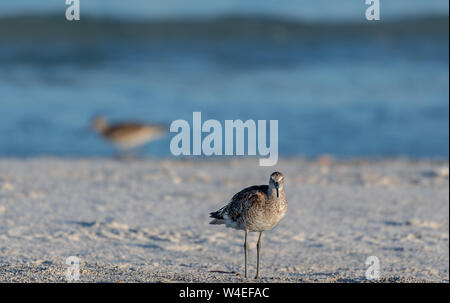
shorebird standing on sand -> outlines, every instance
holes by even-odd
[[[247,267],[248,245],[247,240],[248,232],[259,232],[259,236],[257,244],[257,271],[255,279],[259,279],[260,255],[262,233],[266,230],[270,230],[282,219],[286,212],[287,208],[287,203],[284,190],[284,176],[279,172],[275,172],[270,175],[269,185],[257,185],[246,188],[234,195],[230,203],[219,210],[215,212],[210,213],[210,217],[214,218],[209,224],[224,224],[228,227],[245,231],[245,240],[244,244],[245,256],[245,278],[247,278]]]
[[[101,135],[105,139],[111,142],[121,150],[129,150],[143,145],[162,136],[166,131],[166,127],[159,125],[154,125],[138,123],[122,123],[111,125],[108,124],[107,120],[103,117],[99,116],[94,119],[92,124],[95,131]]]

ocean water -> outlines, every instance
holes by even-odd
[[[377,23],[369,23],[362,20],[364,5],[341,5],[334,11],[328,8],[320,12],[318,5],[304,4],[304,10],[286,9],[294,2],[285,0],[285,5],[276,6],[273,1],[260,6],[251,1],[246,5],[233,1],[218,1],[209,6],[197,0],[183,13],[173,0],[146,10],[145,2],[136,0],[126,7],[119,1],[112,1],[104,12],[98,1],[80,2],[87,13],[78,24],[66,22],[63,14],[57,14],[61,1],[49,1],[40,6],[31,1],[20,1],[24,6],[8,0],[0,2],[0,118],[0,156],[98,156],[113,155],[114,149],[87,129],[90,119],[100,113],[115,121],[136,120],[169,124],[176,119],[191,120],[193,111],[201,111],[204,119],[279,119],[279,152],[282,156],[330,154],[339,157],[362,156],[449,157],[448,1],[430,1],[426,11],[418,1],[406,10],[400,5],[385,4],[387,20]],[[146,155],[169,156],[170,133],[166,138],[145,146]]]

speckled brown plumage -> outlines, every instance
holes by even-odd
[[[165,133],[166,131],[165,127],[158,125],[154,125],[138,123],[121,123],[112,125],[108,125],[106,119],[102,117],[98,117],[93,121],[94,128],[102,137],[123,149],[128,149],[140,146],[150,141],[155,139]]]
[[[275,172],[270,177],[269,185],[257,185],[246,188],[234,195],[229,203],[217,211],[210,213],[210,217],[214,219],[209,224],[224,224],[228,227],[245,231],[245,249],[246,255],[245,259],[247,264],[247,232],[260,232],[258,243],[258,256],[257,277],[259,277],[259,250],[261,242],[261,236],[263,231],[272,229],[283,217],[287,210],[287,203],[284,188],[284,177],[280,172]],[[247,265],[245,267],[245,276],[247,276]]]

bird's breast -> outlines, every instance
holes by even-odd
[[[287,208],[287,203],[275,203],[264,209],[260,209],[259,211],[255,211],[252,215],[247,217],[246,223],[246,227],[251,231],[262,231],[269,230],[276,226],[284,216],[286,212]]]

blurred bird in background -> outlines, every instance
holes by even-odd
[[[93,130],[103,138],[114,145],[119,151],[118,157],[132,155],[131,153],[149,142],[159,139],[167,133],[167,127],[159,124],[149,124],[134,122],[122,122],[113,124],[109,124],[106,118],[102,116],[98,116],[93,119],[92,124]]]

